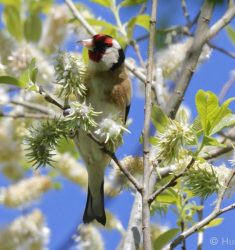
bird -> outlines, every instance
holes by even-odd
[[[94,110],[102,113],[95,118],[95,122],[100,125],[111,119],[124,126],[126,122],[130,107],[132,92],[131,82],[126,71],[125,64],[125,54],[118,41],[109,35],[101,34],[96,34],[90,38],[79,41],[80,44],[88,49],[88,62],[85,85],[87,90],[86,99],[86,104],[92,106]],[[77,145],[81,156],[86,166],[88,174],[88,191],[85,209],[83,217],[83,221],[85,224],[95,220],[105,226],[106,222],[106,217],[104,203],[104,179],[105,169],[111,160],[110,156],[105,153],[97,143],[85,133],[79,130],[77,138]],[[95,128],[91,132],[91,133],[95,133]]]

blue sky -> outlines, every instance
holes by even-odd
[[[86,200],[86,194],[76,185],[68,181],[61,177],[59,180],[63,186],[62,190],[54,190],[45,194],[42,199],[35,207],[39,207],[45,215],[49,226],[51,230],[51,235],[50,250],[67,250],[70,243],[70,239],[74,232],[78,224],[82,223],[82,216]],[[229,73],[234,67],[234,60],[216,51],[214,51],[210,59],[201,66],[194,76],[188,89],[185,98],[185,104],[191,108],[193,118],[196,114],[194,96],[199,89],[210,90],[218,94],[224,84],[228,79]],[[134,119],[130,128],[131,134],[125,135],[124,141],[124,145],[118,149],[117,154],[119,158],[131,154],[141,154],[141,148],[138,141],[142,129],[144,113],[143,110],[143,99],[137,97],[137,90],[136,83],[133,84],[134,93],[129,117]],[[203,248],[208,250],[227,249],[235,249],[235,245],[229,246],[225,240],[222,246],[222,237],[226,240],[227,238],[235,241],[235,214],[233,210],[223,216],[225,218],[223,224],[218,227],[206,230]],[[127,227],[129,215],[134,196],[129,192],[124,192],[114,199],[106,199],[106,207],[114,213],[122,221],[125,228]],[[167,1],[159,0],[158,19],[166,19],[168,23],[172,25],[185,23],[185,21],[182,17],[182,13],[179,0],[169,0]],[[120,234],[116,231],[110,231],[102,230],[102,234],[105,240],[106,249],[111,250],[117,246],[120,239]],[[110,22],[114,21],[112,14],[109,10],[85,0],[79,2],[86,3],[97,16],[101,16]],[[7,209],[1,206],[0,209],[0,226],[10,222],[22,212],[14,209]],[[229,40],[225,31],[223,31],[213,39],[214,43],[231,51],[234,51],[234,46]],[[172,212],[164,218],[155,215],[152,221],[161,223],[170,227],[175,226],[175,218]],[[122,21],[128,20],[131,16],[135,16],[138,11],[138,7],[132,8],[123,8],[121,14]],[[191,16],[195,16],[202,1],[189,1],[189,12]],[[213,22],[221,16],[225,9],[222,5],[216,8],[212,21]],[[188,249],[196,249],[196,234],[187,240]],[[212,196],[206,203],[208,205],[205,214],[209,213],[213,207],[212,203],[214,200]],[[219,243],[215,247],[210,244],[210,237],[218,237]],[[7,180],[0,176],[0,185],[3,186],[8,184]],[[147,42],[141,43],[141,51],[147,51]],[[226,98],[234,96],[235,90],[234,86],[229,92]],[[136,29],[135,35],[138,36],[146,32],[142,29]],[[132,49],[127,49],[127,56],[134,56]],[[74,44],[69,44],[68,50],[74,48]],[[232,203],[233,198],[223,203],[227,204]],[[232,103],[231,108],[235,111],[235,105]],[[235,27],[235,22],[230,23]],[[146,58],[146,52],[142,55]],[[149,3],[147,11],[149,13]]]

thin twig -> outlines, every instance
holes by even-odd
[[[16,105],[17,105],[33,110],[37,111],[44,114],[52,114],[49,109],[41,105],[32,103],[30,102],[25,101],[21,101],[11,100],[10,103]]]
[[[0,117],[10,118],[17,119],[23,118],[26,119],[53,119],[53,117],[49,116],[50,115],[38,114],[34,114],[28,113],[22,114],[24,113],[20,114],[5,114],[0,112]]]
[[[145,86],[145,115],[144,119],[143,142],[143,162],[144,166],[143,181],[142,205],[143,241],[144,250],[152,250],[151,244],[150,221],[150,209],[148,201],[149,191],[150,170],[149,137],[150,125],[152,105],[152,94],[151,96],[152,90],[153,71],[154,59],[154,46],[155,36],[156,24],[157,8],[158,0],[152,0],[151,13],[150,24],[149,35],[148,58],[147,72]]]
[[[169,187],[173,185],[177,179],[184,175],[188,170],[189,169],[192,167],[195,161],[195,160],[193,157],[190,162],[188,164],[183,171],[178,174],[174,175],[174,177],[168,182],[157,190],[150,196],[148,200],[149,204],[150,204],[155,200],[158,195],[164,191]]]
[[[105,146],[105,144],[99,141],[92,133],[88,132],[87,134],[93,141],[97,143],[106,154],[110,156],[112,160],[116,163],[122,173],[127,177],[129,181],[133,184],[137,191],[141,193],[143,188],[139,182],[136,179],[121,163],[117,158],[114,152],[109,151]]]
[[[187,24],[187,26],[190,26],[191,24],[191,22],[189,14],[187,9],[186,0],[181,0],[181,5],[184,17],[185,17]]]
[[[211,42],[206,43],[212,48],[230,57],[234,59],[235,59],[235,53],[228,51],[225,49],[216,45],[211,43]]]
[[[210,28],[210,30],[206,36],[208,41],[212,38],[222,29],[234,18],[235,14],[235,5],[231,5],[223,16]]]
[[[222,89],[220,93],[219,94],[219,100],[222,102],[224,98],[227,94],[228,92],[235,82],[235,75],[233,72],[232,74],[231,72],[230,77],[226,83],[224,84]]]
[[[177,245],[178,245],[185,239],[194,233],[198,231],[204,227],[208,224],[214,219],[220,215],[226,212],[235,208],[235,203],[230,205],[226,207],[221,209],[221,205],[227,189],[232,179],[233,179],[235,175],[235,171],[234,168],[231,172],[231,173],[227,178],[226,182],[224,186],[221,190],[218,196],[214,210],[205,218],[194,225],[179,235],[173,240],[171,241],[165,249],[168,250],[174,249]]]
[[[204,237],[204,232],[202,231],[201,230],[198,234],[197,249],[198,250],[202,250],[203,239]],[[203,208],[201,209],[197,212],[198,216],[198,220],[199,222],[203,220]],[[204,200],[202,197],[200,200],[200,206],[204,206]]]
[[[69,107],[65,107],[58,102],[55,98],[56,97],[53,97],[46,92],[41,85],[39,88],[39,92],[43,97],[44,95],[45,100],[50,103],[58,107],[63,110],[64,110]]]
[[[183,100],[184,96],[195,70],[204,45],[207,41],[207,35],[209,31],[209,22],[211,18],[213,11],[215,3],[214,1],[206,0],[204,3],[198,20],[197,27],[191,48],[189,50],[184,60],[181,73],[179,78],[176,84],[176,88],[171,97],[167,108],[167,113],[170,118],[174,119],[180,105]]]
[[[208,153],[204,156],[202,157],[206,160],[211,160],[219,157],[220,156],[230,152],[234,149],[232,145],[227,145],[227,147],[223,148],[216,149],[210,152],[206,152]]]
[[[139,46],[135,40],[131,40],[133,41],[130,41],[130,46],[131,44],[136,54],[142,68],[145,68],[145,64],[140,52]]]

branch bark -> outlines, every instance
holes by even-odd
[[[189,84],[197,65],[199,57],[202,51],[204,45],[207,41],[208,34],[209,30],[209,24],[213,11],[215,3],[209,0],[205,0],[198,20],[196,32],[193,41],[192,45],[187,54],[183,63],[182,72],[179,79],[176,84],[176,88],[172,95],[168,104],[167,113],[170,118],[174,119],[180,105],[182,101]]]
[[[156,25],[157,8],[158,0],[152,0],[151,12],[150,25],[149,37],[148,56],[147,74],[146,78],[145,87],[145,116],[144,120],[143,143],[143,162],[144,166],[143,179],[142,204],[142,212],[143,234],[143,242],[144,250],[152,250],[151,244],[150,221],[150,209],[148,201],[149,191],[149,183],[151,171],[150,166],[149,151],[150,153],[149,146],[149,137],[150,125],[152,105],[152,99],[151,94],[153,74],[154,54],[154,45]]]

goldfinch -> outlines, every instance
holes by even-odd
[[[89,60],[87,72],[86,86],[87,90],[86,101],[87,105],[91,105],[96,112],[103,112],[98,116],[95,119],[99,127],[105,126],[112,131],[112,126],[115,126],[115,121],[122,126],[125,125],[130,106],[131,93],[132,91],[130,81],[124,65],[125,57],[124,52],[119,43],[110,36],[102,34],[96,34],[92,38],[79,41],[83,46],[87,47],[88,51]],[[104,225],[106,222],[106,218],[104,206],[104,176],[105,168],[109,163],[111,159],[106,153],[104,153],[98,144],[88,137],[86,133],[79,131],[77,143],[81,156],[85,163],[88,173],[88,192],[86,205],[83,217],[83,222],[88,223],[95,220]],[[97,135],[101,142],[104,142],[104,138],[98,134]],[[96,133],[95,128],[91,133]],[[111,119],[114,123],[110,122]]]

